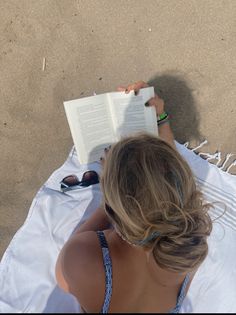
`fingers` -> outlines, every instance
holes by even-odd
[[[111,147],[106,147],[104,150],[106,156],[108,152],[110,148]]]
[[[105,161],[106,160],[102,157],[100,157],[100,162],[102,166],[103,167],[104,167]]]
[[[134,90],[135,95],[138,95],[140,89],[146,87],[150,86],[145,82],[143,81],[139,81],[132,84],[131,84],[125,87],[126,86],[119,86],[117,89],[117,91],[125,91],[126,95],[127,94],[132,90]]]
[[[145,105],[146,106],[156,106],[157,105],[157,101],[159,101],[158,97],[156,94],[155,97],[153,97],[146,102]]]
[[[106,157],[111,147],[111,145],[110,145],[104,149],[104,151],[105,157],[100,157],[100,162],[101,160],[102,165],[104,165]]]
[[[152,98],[148,100],[145,104],[145,106],[154,106],[156,111],[157,115],[159,115],[164,112],[164,100],[159,97],[159,96],[155,94],[155,97]]]
[[[117,91],[120,91],[121,92],[126,90],[126,86],[119,86],[118,88],[117,86]]]
[[[128,86],[126,89],[125,93],[129,93],[132,89],[133,91],[134,89],[135,95],[138,95],[140,89],[146,87],[148,87],[148,84],[143,81],[139,81],[133,84],[129,85]]]

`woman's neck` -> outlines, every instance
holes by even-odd
[[[166,270],[162,268],[157,264],[152,252],[147,250],[144,250],[141,246],[137,246],[132,244],[128,242],[114,229],[111,233],[112,234],[112,238],[116,241],[120,248],[121,248],[132,255],[136,255],[139,256],[139,262],[142,263],[146,264],[146,267],[149,271],[151,275],[156,281],[156,282],[160,284],[160,286],[167,287],[174,287],[178,286],[182,284],[187,274],[187,273],[180,274],[180,273],[175,272]]]

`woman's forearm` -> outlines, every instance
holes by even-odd
[[[171,145],[172,147],[176,148],[174,141],[174,136],[170,126],[169,122],[162,124],[158,126],[158,130],[160,138],[161,138]]]

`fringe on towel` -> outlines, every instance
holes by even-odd
[[[201,148],[206,144],[209,142],[206,140],[204,140],[204,141],[197,146],[197,147],[190,149],[189,146],[189,142],[184,143],[184,146],[192,151],[204,159],[215,165],[225,172],[235,176],[235,174],[232,174],[228,171],[230,171],[231,167],[236,166],[236,159],[235,159],[226,167],[226,166],[228,162],[231,157],[236,155],[236,154],[230,153],[226,154],[226,155],[223,159],[222,157],[222,153],[217,151],[213,154],[202,152],[197,152],[195,151]],[[221,162],[223,164],[220,166]],[[210,160],[213,160],[213,161],[210,162]],[[214,163],[214,160],[215,160],[216,163]]]

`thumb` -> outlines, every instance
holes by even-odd
[[[119,86],[118,88],[117,86],[117,91],[121,91],[119,92],[124,91],[126,90],[126,87],[124,86]]]

